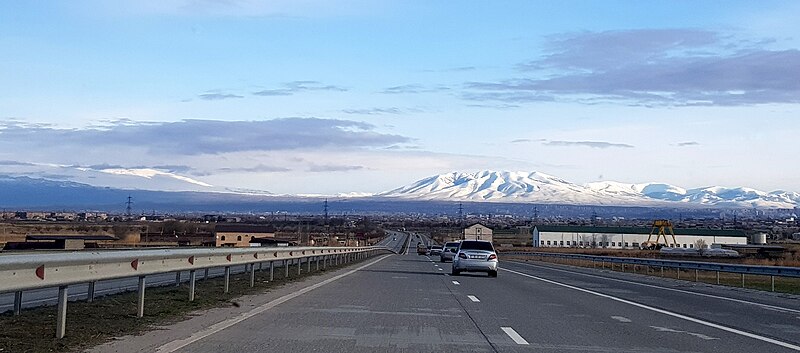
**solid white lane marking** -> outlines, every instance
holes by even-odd
[[[290,294],[285,295],[230,319],[219,322],[203,330],[198,331],[187,338],[170,342],[157,348],[155,352],[162,353],[172,353],[190,344],[212,335],[241,322],[275,307],[289,300],[342,278],[370,266],[391,256],[390,254],[352,270],[299,290]]]
[[[456,285],[460,285],[460,282],[456,281],[452,281],[453,284]]]
[[[725,300],[739,303],[752,305],[771,310],[798,313],[800,313],[800,310],[776,306],[727,297],[678,289],[643,283],[595,275],[561,269],[545,266],[536,265],[514,261],[508,261],[516,264],[525,265],[531,267],[544,268],[550,270],[580,275],[588,277],[599,278],[607,280],[631,284],[647,287],[694,295],[711,298]]]
[[[512,270],[501,268],[502,270],[544,282],[586,293],[623,303],[640,308],[681,319],[721,330],[731,333],[747,337],[773,344],[796,351],[800,351],[800,346],[752,333],[721,325],[684,315],[653,307],[628,300],[570,285]]]
[[[514,328],[508,327],[501,327],[501,328],[513,341],[519,345],[528,345],[530,344],[513,329]]]
[[[633,321],[629,319],[628,318],[620,316],[611,316],[611,318],[620,322],[625,323],[629,323]]]
[[[472,295],[468,295],[468,298],[473,302],[480,302],[480,301],[476,296]]]

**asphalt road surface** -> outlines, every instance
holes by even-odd
[[[800,308],[797,297],[648,278],[631,274],[611,274],[597,270],[524,264],[501,260],[499,278],[489,278],[484,274],[449,276],[450,264],[412,253],[385,256],[288,287],[283,291],[249,299],[249,308],[235,313],[220,309],[142,336],[124,338],[97,348],[93,352],[288,352],[706,352],[800,352]]]

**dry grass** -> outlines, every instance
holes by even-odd
[[[782,258],[767,259],[753,258],[720,258],[688,257],[665,256],[657,251],[647,250],[634,250],[608,249],[596,248],[592,249],[588,248],[517,248],[509,249],[506,251],[527,251],[536,252],[559,253],[578,254],[600,256],[627,257],[643,258],[670,259],[696,261],[730,263],[752,265],[795,267],[800,267],[800,244],[780,244],[788,249]]]

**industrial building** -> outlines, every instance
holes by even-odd
[[[249,247],[253,238],[275,238],[275,228],[268,226],[256,225],[220,224],[215,227],[214,234],[215,247]]]
[[[599,248],[637,249],[649,239],[656,240],[656,233],[652,228],[638,227],[604,227],[560,225],[538,225],[533,228],[532,242],[534,247]],[[671,247],[690,248],[695,248],[700,240],[707,246],[714,244],[747,244],[748,237],[742,230],[692,229],[673,229],[676,243],[672,243],[671,235],[666,244]]]

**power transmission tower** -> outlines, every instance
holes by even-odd
[[[326,227],[328,224],[328,201],[327,197],[324,201],[324,220]]]
[[[131,217],[132,213],[132,207],[133,201],[132,203],[132,198],[130,195],[127,197],[126,206],[126,215],[127,217]]]

